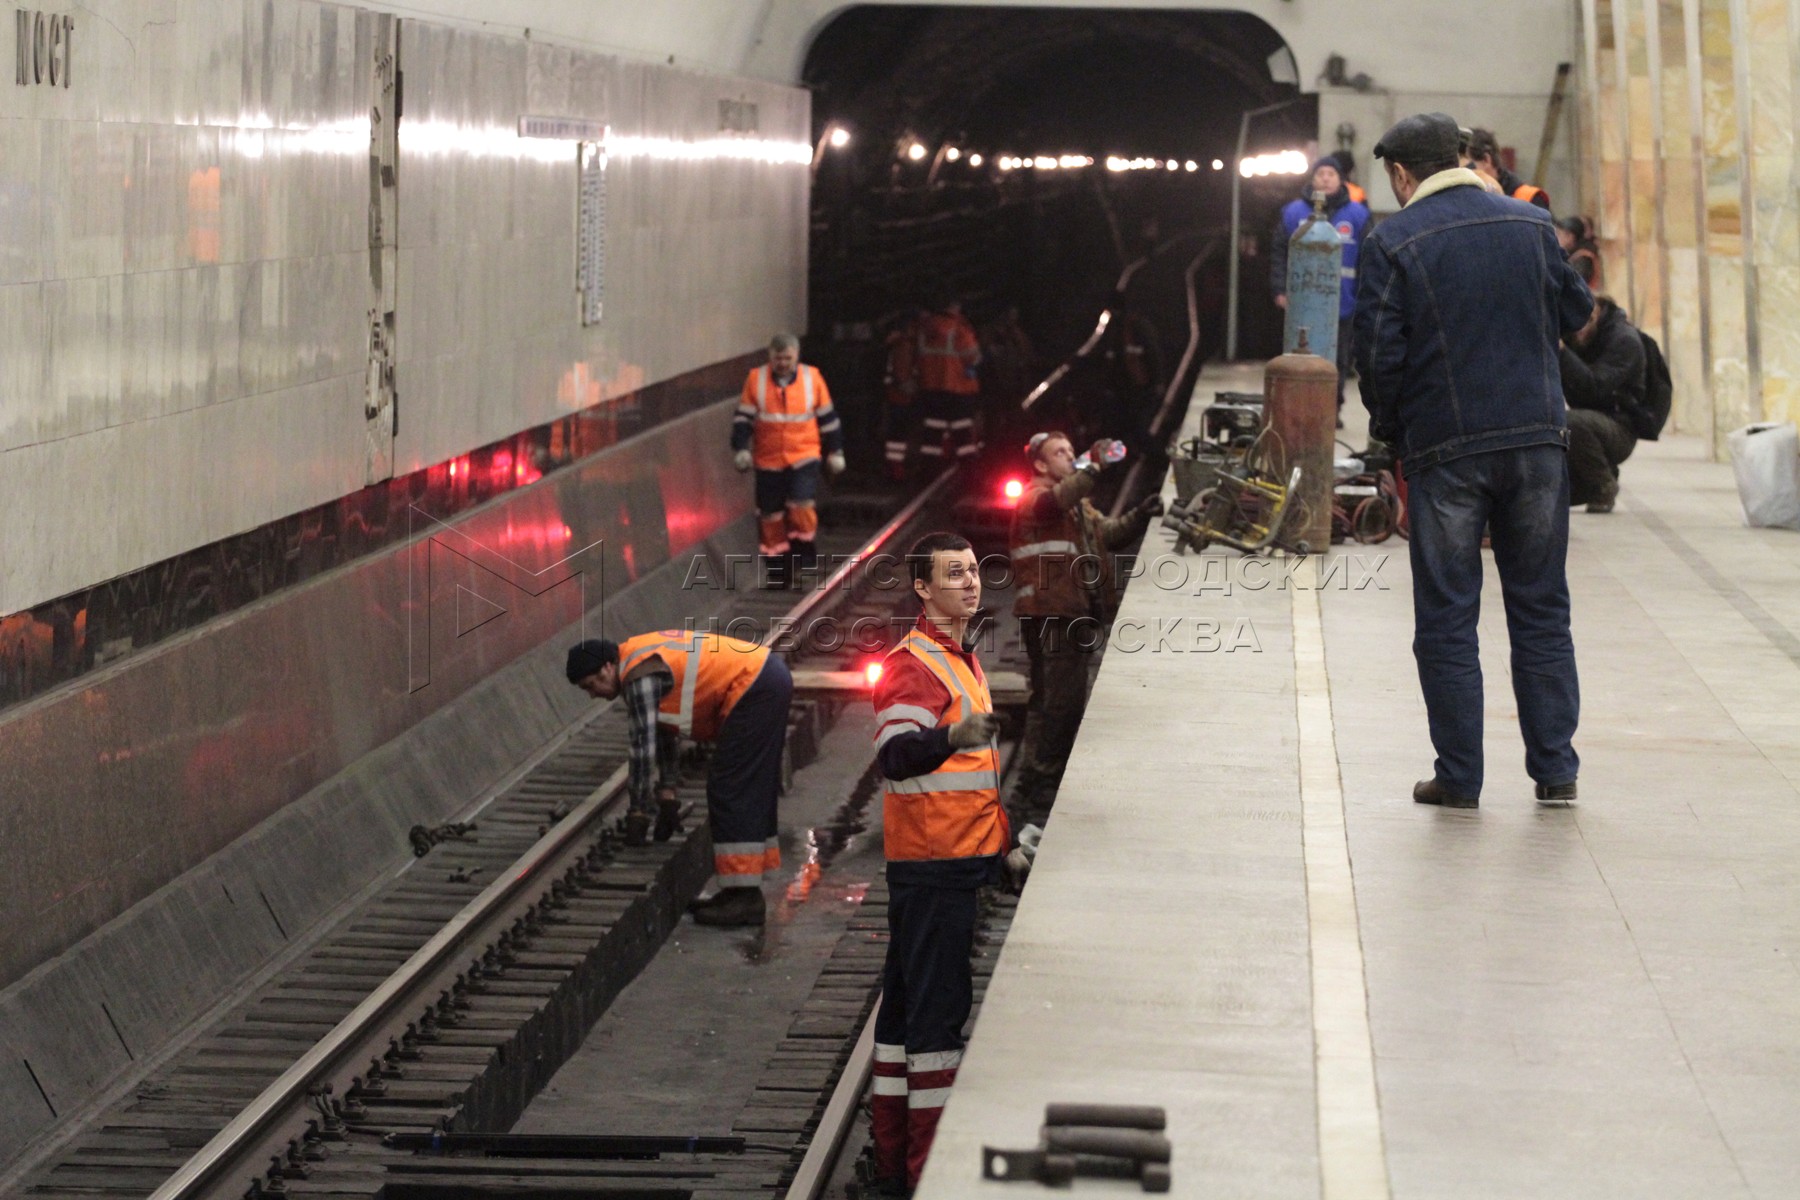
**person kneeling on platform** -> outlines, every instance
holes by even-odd
[[[1644,400],[1647,355],[1639,332],[1612,299],[1600,296],[1586,325],[1566,337],[1559,353],[1562,385],[1568,409],[1570,506],[1586,504],[1588,513],[1611,513],[1619,490],[1619,467],[1634,451],[1637,439],[1627,416]]]
[[[763,570],[763,587],[784,589],[799,572],[816,569],[817,498],[821,458],[834,476],[846,470],[842,428],[821,372],[799,361],[799,339],[783,332],[770,340],[767,364],[748,373],[734,418],[731,439],[736,469],[742,472],[755,466],[755,501],[759,516],[759,549]]]
[[[907,556],[913,588],[924,610],[904,639],[887,654],[875,691],[877,763],[887,782],[883,810],[890,933],[875,1031],[872,1132],[878,1189],[896,1195],[916,1187],[964,1051],[963,1029],[974,1001],[971,963],[979,887],[999,882],[1012,835],[998,793],[997,717],[968,629],[982,600],[977,560],[967,540],[952,533],[932,533],[915,543]]]
[[[1123,517],[1107,518],[1088,500],[1113,445],[1103,439],[1078,458],[1068,437],[1059,431],[1034,435],[1026,449],[1034,474],[1019,501],[1012,522],[1010,548],[1015,604],[1030,665],[1030,695],[1022,747],[1018,798],[1026,808],[1046,808],[1059,783],[1083,715],[1087,699],[1088,657],[1097,647],[1118,603],[1111,554],[1141,537],[1150,519],[1163,511],[1160,497],[1151,495]]]
[[[761,925],[765,919],[762,879],[780,868],[777,809],[792,683],[787,665],[764,646],[703,632],[665,631],[640,635],[622,642],[587,640],[569,649],[566,677],[598,700],[626,697],[630,741],[629,780],[630,807],[625,818],[625,845],[642,847],[652,834],[657,842],[668,840],[679,829],[678,754],[680,737],[715,743],[706,787],[718,891],[691,909],[698,924],[721,926]]]

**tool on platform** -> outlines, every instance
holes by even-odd
[[[983,1148],[983,1178],[1011,1182],[1036,1182],[1044,1186],[1069,1187],[1076,1178],[1136,1179],[1144,1192],[1167,1193],[1172,1185],[1172,1145],[1165,1134],[1166,1114],[1162,1107],[1060,1103],[1048,1105],[1038,1147],[1018,1150]]]
[[[1266,429],[1239,461],[1222,463],[1217,469],[1213,486],[1199,491],[1185,503],[1178,502],[1163,518],[1163,526],[1177,532],[1176,552],[1201,551],[1215,542],[1254,555],[1278,543],[1289,517],[1290,504],[1302,477],[1300,467],[1282,471],[1284,456],[1279,438]],[[1283,545],[1300,554],[1311,550],[1305,541]]]

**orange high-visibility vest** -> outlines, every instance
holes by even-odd
[[[816,368],[800,363],[794,381],[784,386],[775,382],[767,365],[751,370],[746,378],[737,414],[753,420],[753,465],[762,470],[779,470],[821,460],[820,422],[829,420],[835,411],[823,378]]]
[[[1006,852],[1009,832],[999,795],[999,767],[996,749],[992,745],[955,752],[934,772],[904,780],[887,780],[884,802],[885,855],[889,861],[924,861],[982,857]],[[897,656],[909,655],[919,660],[944,686],[950,697],[940,713],[914,707],[905,713],[877,713],[878,721],[906,715],[936,727],[948,727],[976,712],[992,713],[993,707],[985,676],[977,663],[947,652],[916,627],[885,658],[890,671]]]
[[[699,741],[714,741],[723,722],[760,673],[770,653],[767,648],[746,641],[702,632],[662,631],[634,637],[620,644],[620,679],[627,679],[635,668],[652,658],[660,659],[673,675],[674,685],[659,705],[660,723],[675,727],[681,734]]]
[[[979,390],[979,382],[973,372],[981,360],[979,344],[972,326],[960,315],[949,313],[932,313],[921,321],[918,334],[918,371],[921,388],[926,391],[951,393],[961,395],[976,394]]]
[[[1353,182],[1346,181],[1347,194],[1350,200],[1357,203],[1367,203],[1367,192],[1357,184]]]
[[[1512,192],[1512,197],[1530,203],[1537,204],[1539,197],[1545,197],[1545,203],[1537,205],[1548,209],[1547,196],[1543,189],[1531,184],[1522,184]]]

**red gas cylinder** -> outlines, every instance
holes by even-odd
[[[1265,424],[1276,440],[1267,457],[1270,468],[1284,475],[1297,466],[1301,471],[1297,495],[1289,499],[1290,510],[1277,543],[1291,548],[1304,541],[1309,552],[1322,553],[1330,543],[1334,475],[1337,371],[1333,362],[1309,352],[1304,329],[1295,352],[1270,360],[1265,371]]]

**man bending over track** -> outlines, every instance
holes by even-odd
[[[764,924],[763,876],[780,868],[777,807],[792,680],[786,664],[762,645],[700,632],[666,631],[639,635],[622,642],[587,640],[569,649],[566,674],[571,683],[603,701],[626,695],[630,740],[629,779],[630,807],[625,820],[625,844],[642,847],[652,832],[656,841],[667,841],[679,827],[677,794],[679,738],[716,742],[706,785],[718,889],[710,899],[696,902],[691,911],[699,925],[751,926]]]

